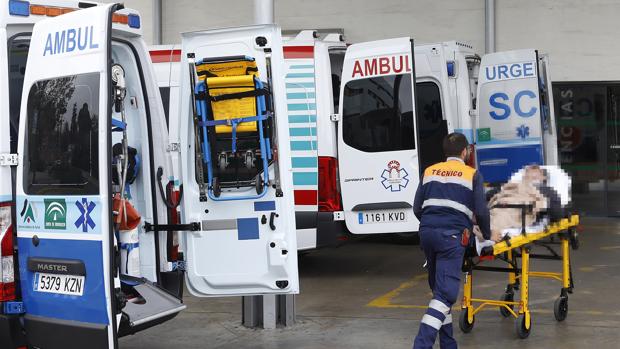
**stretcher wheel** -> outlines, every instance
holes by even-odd
[[[514,300],[514,293],[508,292],[506,292],[501,296],[500,301],[507,302],[513,302]],[[504,306],[500,306],[499,309],[501,315],[506,318],[510,317],[512,315],[510,311],[505,308]],[[510,309],[514,309],[514,305],[507,305]]]
[[[256,183],[255,182],[256,188],[256,192],[259,196],[263,191],[264,187],[264,183],[262,178],[259,174],[259,176],[257,176]]]
[[[214,177],[212,181],[212,188],[213,194],[216,198],[220,196],[221,194],[221,188],[218,177]]]
[[[523,339],[527,338],[530,334],[531,328],[531,316],[530,319],[530,324],[529,329],[526,325],[526,318],[524,314],[522,314],[517,318],[516,325],[516,331],[519,338]]]
[[[563,296],[559,296],[556,300],[554,304],[554,315],[556,320],[560,322],[565,320],[567,316],[568,310],[568,297]]]
[[[468,318],[468,308],[465,308],[461,310],[459,317],[459,326],[462,332],[465,333],[469,333],[473,329],[475,321],[475,317],[473,318],[471,323],[469,323]]]

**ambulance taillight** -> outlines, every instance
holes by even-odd
[[[14,261],[13,258],[14,253],[13,238],[13,232],[11,214],[11,205],[8,201],[7,203],[0,203],[0,262],[1,266],[0,271],[0,302],[5,301],[10,301],[15,299]]]
[[[337,166],[337,159],[332,157],[318,157],[318,207],[320,212],[328,212],[341,211],[342,207],[340,193],[338,189]]]

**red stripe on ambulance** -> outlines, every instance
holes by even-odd
[[[180,62],[181,58],[181,50],[154,50],[150,51],[150,56],[153,63],[161,63],[176,62]]]
[[[314,46],[284,46],[283,49],[284,58],[287,59],[314,58]]]
[[[380,75],[390,75],[402,73],[408,73],[412,71],[411,66],[411,61],[408,55],[401,55],[397,56],[369,58],[355,61],[353,69],[352,78],[369,76]]]
[[[294,201],[295,205],[317,205],[318,201],[317,194],[317,190],[294,190]]]

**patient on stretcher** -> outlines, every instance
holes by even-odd
[[[476,246],[479,255],[482,248],[490,246],[507,236],[519,236],[522,232],[522,208],[501,208],[497,206],[513,204],[522,205],[531,205],[531,209],[525,211],[525,233],[533,233],[543,231],[549,223],[560,220],[564,215],[564,208],[570,200],[568,189],[570,185],[570,177],[560,168],[553,166],[542,166],[532,165],[527,166],[516,173],[509,182],[503,185],[499,191],[490,198],[489,203],[491,226],[491,240],[484,240],[475,226],[473,231],[476,236]]]

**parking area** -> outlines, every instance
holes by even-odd
[[[184,297],[188,308],[175,319],[162,325],[120,340],[123,348],[394,348],[410,348],[430,296],[423,264],[424,258],[419,246],[399,244],[386,237],[371,237],[345,244],[339,248],[319,250],[300,257],[301,294],[297,298],[297,323],[292,327],[273,330],[255,330],[241,327],[241,301],[238,297],[228,298],[200,299],[189,296]],[[476,316],[475,327],[470,334],[462,334],[455,322],[455,331],[460,348],[615,348],[620,341],[620,302],[617,297],[617,290],[620,286],[620,222],[613,219],[591,219],[583,219],[580,231],[581,248],[573,253],[574,293],[569,296],[569,316],[563,323],[557,323],[553,315],[553,304],[560,291],[559,283],[548,280],[535,279],[531,282],[530,293],[533,325],[530,337],[524,340],[518,339],[515,334],[514,319],[501,317],[496,309],[484,310]],[[499,298],[507,280],[505,274],[477,272],[476,276],[475,297]],[[555,270],[560,266],[558,262],[534,260],[533,267],[539,270]],[[454,309],[456,322],[459,309]]]

